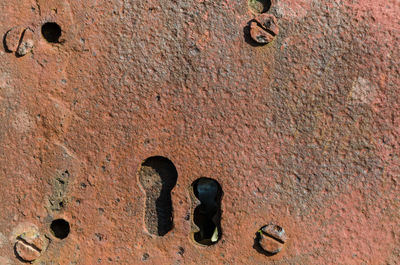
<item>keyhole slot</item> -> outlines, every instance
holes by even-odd
[[[202,177],[193,182],[192,187],[193,193],[199,203],[194,210],[192,218],[194,224],[198,231],[194,231],[193,236],[194,241],[202,245],[208,246],[217,243],[221,236],[221,228],[220,224],[221,216],[221,207],[222,189],[219,183],[214,179]]]
[[[171,196],[171,192],[176,184],[178,175],[174,164],[167,158],[159,156],[147,158],[142,164],[139,170],[139,181],[146,195],[145,209],[145,224],[149,233],[159,236],[163,236],[169,232],[173,227],[173,210]]]

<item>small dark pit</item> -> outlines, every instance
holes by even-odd
[[[69,222],[63,219],[55,219],[57,220],[53,220],[50,226],[51,231],[54,236],[59,239],[64,239],[69,235],[70,231],[70,227]]]
[[[47,42],[52,43],[59,43],[59,39],[61,36],[62,32],[61,28],[57,23],[53,22],[48,22],[44,24],[43,23],[41,30],[43,36],[46,40]]]

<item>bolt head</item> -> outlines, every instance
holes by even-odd
[[[30,262],[35,260],[40,257],[43,251],[47,248],[48,242],[42,235],[40,235],[38,231],[30,230],[32,231],[27,231],[19,235],[15,244],[15,250],[18,257],[25,261]]]
[[[287,237],[284,229],[281,227],[277,225],[273,224],[269,224],[264,226],[258,231],[257,236],[258,241],[259,245],[266,253],[271,254],[276,254],[280,252],[282,250],[283,246],[287,240]]]

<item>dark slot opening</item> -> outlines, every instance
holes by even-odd
[[[162,237],[169,232],[173,227],[173,210],[171,196],[171,191],[174,187],[177,181],[178,174],[174,165],[169,159],[159,156],[147,158],[142,164],[139,173],[139,180],[146,194],[146,203],[145,222],[148,232]]]
[[[200,231],[195,233],[194,234],[194,240],[198,243],[204,245],[211,245],[216,243],[221,237],[221,229],[220,225],[221,215],[221,208],[222,188],[216,180],[209,178],[202,177],[197,180],[193,183],[193,190],[195,195],[200,202],[200,205],[194,210],[194,214],[193,219],[195,224],[199,227]]]

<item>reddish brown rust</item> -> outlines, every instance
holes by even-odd
[[[277,24],[277,20],[275,16],[271,14],[264,13],[256,17],[250,24],[250,34],[254,41],[255,41],[261,44],[266,44],[272,41],[279,32],[279,29]]]
[[[21,264],[14,252],[16,238],[28,229],[14,229],[22,223],[32,224],[52,238],[50,224],[55,217],[69,220],[71,231],[64,240],[54,239],[34,264],[88,265],[217,264],[398,264],[400,259],[399,239],[400,149],[400,65],[398,0],[319,1],[307,0],[276,1],[269,12],[278,17],[279,34],[269,45],[256,45],[250,36],[248,22],[254,18],[245,1],[123,1],[22,0],[18,1],[0,1],[0,37],[16,24],[34,30],[34,52],[20,58],[0,47],[0,264]],[[151,235],[145,226],[146,198],[136,175],[145,158],[162,155],[172,161],[178,173],[177,182],[171,192],[173,228],[162,237]],[[222,239],[210,247],[198,247],[191,239],[191,200],[187,188],[202,175],[217,180],[223,189],[221,225]],[[269,256],[259,254],[255,248],[254,235],[267,220],[283,226],[289,238],[279,253]],[[59,43],[49,43],[41,34],[42,24],[54,21],[63,28]]]

